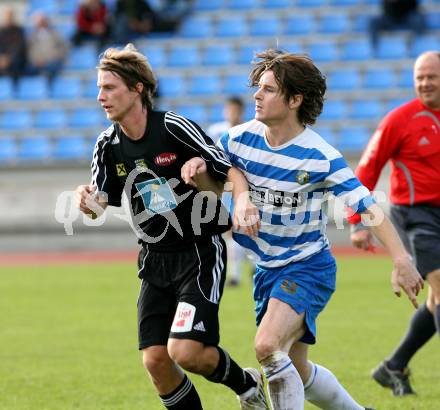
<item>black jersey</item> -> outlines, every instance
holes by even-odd
[[[224,181],[231,166],[229,161],[197,124],[172,112],[148,111],[146,132],[141,139],[133,141],[125,135],[118,124],[113,124],[97,138],[92,163],[92,184],[97,186],[98,190],[107,194],[109,205],[120,206],[123,191],[129,200],[130,217],[140,239],[156,249],[177,249],[211,235],[224,232],[231,227],[227,212],[218,199],[209,199],[181,180],[181,168],[186,161],[196,156],[202,157],[206,162],[209,173],[217,180]]]

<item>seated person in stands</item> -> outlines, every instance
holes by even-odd
[[[41,12],[36,12],[32,17],[34,27],[27,40],[28,48],[28,74],[46,74],[51,81],[61,69],[68,50],[67,44],[61,36],[51,25],[48,16]]]
[[[109,15],[107,7],[104,1],[96,0],[85,0],[79,7],[76,13],[76,22],[77,26],[76,31],[72,39],[73,44],[77,46],[81,45],[84,41],[91,40],[97,40],[97,44],[99,49],[103,48],[109,39],[110,33]]]
[[[380,15],[372,18],[369,25],[370,37],[373,47],[377,47],[380,31],[411,30],[416,34],[419,34],[423,32],[425,27],[424,15],[419,10],[419,0],[382,0],[382,11]]]
[[[12,7],[7,6],[3,10],[3,24],[0,30],[0,75],[9,75],[16,79],[24,73],[26,62],[26,42],[23,28],[16,22],[14,11]]]

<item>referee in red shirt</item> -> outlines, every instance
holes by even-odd
[[[408,364],[413,355],[437,332],[440,336],[440,52],[429,51],[422,54],[416,59],[414,67],[414,83],[417,98],[393,110],[382,120],[370,141],[355,172],[362,184],[373,190],[385,164],[390,160],[391,168],[390,188],[391,217],[408,250],[412,253],[419,271],[429,285],[427,302],[417,310],[410,322],[408,331],[390,357],[383,361],[372,373],[373,378],[381,385],[392,389],[394,395],[401,396],[414,393],[408,380],[409,373]],[[362,225],[359,215],[355,214],[350,219],[352,226],[351,240],[354,246],[366,250],[371,246],[371,234],[366,227]]]

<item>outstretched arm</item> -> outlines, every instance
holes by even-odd
[[[394,293],[400,297],[400,289],[402,289],[408,296],[413,305],[417,308],[418,304],[416,297],[420,291],[424,286],[423,280],[413,264],[412,259],[405,249],[394,227],[378,205],[372,204],[362,215],[368,215],[370,219],[366,225],[369,225],[372,233],[378,238],[388,251],[393,261],[394,266],[391,276],[391,282]]]

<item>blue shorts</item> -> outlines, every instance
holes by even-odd
[[[303,260],[278,268],[264,268],[257,266],[254,278],[254,298],[256,305],[256,324],[259,325],[267,309],[269,299],[273,297],[290,305],[297,314],[305,313],[306,332],[300,341],[312,345],[316,342],[316,319],[319,313],[324,309],[335,289],[336,275],[336,262],[330,251],[326,249]]]

